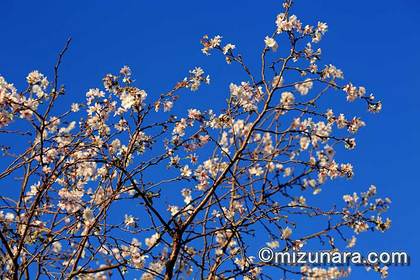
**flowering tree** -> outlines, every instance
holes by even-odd
[[[352,164],[336,162],[335,151],[356,148],[354,134],[366,124],[358,117],[349,118],[328,108],[334,99],[346,98],[349,103],[362,101],[373,114],[381,110],[381,104],[362,87],[343,82],[343,72],[332,65],[320,66],[321,50],[313,47],[327,31],[327,24],[319,22],[314,26],[302,24],[298,18],[290,13],[291,1],[283,3],[284,11],[277,16],[273,33],[265,38],[260,60],[261,69],[253,74],[233,44],[223,44],[220,36],[202,38],[203,54],[219,52],[229,64],[238,64],[244,71],[246,81],[230,84],[225,107],[220,111],[192,109],[184,116],[171,115],[170,111],[186,89],[196,91],[210,80],[198,66],[166,93],[149,98],[144,90],[135,87],[129,66],[123,67],[117,75],[107,74],[103,80],[103,88],[89,89],[83,102],[73,103],[68,110],[56,107],[65,90],[58,82],[59,67],[70,42],[59,55],[52,82],[36,70],[27,75],[27,88],[20,91],[0,76],[0,124],[2,136],[2,148],[0,233],[1,247],[0,272],[2,279],[40,278],[67,279],[106,279],[110,277],[136,277],[141,274],[141,279],[233,279],[238,276],[247,279],[263,279],[276,269],[291,277],[301,277],[305,279],[333,279],[347,275],[348,271],[336,268],[290,267],[264,263],[255,257],[257,249],[254,240],[280,251],[300,250],[314,242],[329,250],[338,250],[354,246],[357,234],[369,230],[385,231],[391,223],[380,214],[388,209],[389,199],[376,198],[376,188],[372,185],[365,193],[344,195],[343,201],[335,201],[329,205],[309,204],[304,196],[317,196],[326,182],[342,177],[349,178],[353,176]],[[386,277],[387,267],[372,266]],[[305,226],[308,222],[319,225],[319,230]]]

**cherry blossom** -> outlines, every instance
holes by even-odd
[[[349,180],[349,191],[328,203],[320,203],[316,198],[329,195],[357,173],[357,166],[346,161],[346,155],[358,148],[360,130],[369,128],[364,114],[381,112],[382,105],[368,89],[344,79],[344,73],[337,65],[321,63],[326,55],[317,44],[327,35],[328,25],[323,22],[304,23],[293,13],[292,1],[287,0],[272,22],[272,30],[265,31],[269,36],[253,39],[261,44],[257,57],[244,57],[239,44],[226,43],[220,35],[201,37],[202,53],[220,55],[228,64],[226,73],[242,71],[221,88],[224,96],[219,107],[210,108],[189,102],[191,96],[205,100],[215,98],[200,89],[205,86],[215,91],[206,70],[198,66],[185,73],[171,86],[162,85],[157,93],[146,84],[140,88],[129,65],[107,75],[92,88],[86,87],[84,96],[72,96],[70,105],[62,96],[68,94],[61,82],[60,66],[70,41],[60,54],[52,77],[48,78],[37,69],[27,74],[25,86],[21,89],[0,75],[0,133],[7,136],[1,146],[4,163],[0,176],[9,187],[1,194],[0,239],[3,254],[0,260],[1,279],[18,279],[37,270],[51,278],[88,279],[109,279],[110,275],[135,275],[144,279],[268,279],[273,268],[288,277],[297,275],[303,279],[335,279],[348,276],[351,268],[294,267],[280,266],[267,268],[252,252],[265,245],[280,251],[299,251],[308,248],[339,250],[356,247],[366,231],[384,232],[391,227],[391,220],[385,216],[392,200],[379,197],[380,190],[373,185],[358,193]],[[373,270],[384,277],[388,275],[387,266],[374,266]],[[301,222],[306,219],[322,228],[316,231]],[[21,145],[10,146],[9,135],[14,136]],[[343,100],[344,106],[336,106],[336,100]],[[367,110],[356,110],[361,103]],[[331,192],[321,191],[331,187]]]

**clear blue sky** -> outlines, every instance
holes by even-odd
[[[57,55],[69,36],[73,37],[72,46],[64,60],[61,76],[68,90],[68,99],[82,99],[88,88],[99,86],[101,78],[105,73],[118,71],[121,66],[127,64],[131,66],[139,84],[152,95],[156,95],[168,89],[190,69],[197,65],[207,69],[212,77],[212,84],[188,101],[196,107],[210,107],[226,95],[228,82],[237,78],[220,57],[204,57],[200,51],[199,38],[206,33],[211,35],[220,34],[237,46],[248,62],[255,66],[257,52],[263,45],[263,38],[273,30],[275,15],[281,10],[281,0],[255,1],[246,0],[238,1],[215,0],[209,1],[109,1],[23,1],[1,0],[0,5],[1,14],[0,73],[9,81],[21,86],[28,72],[35,69],[50,75]],[[392,229],[384,234],[365,234],[360,240],[357,247],[366,250],[406,250],[410,253],[412,262],[410,267],[394,267],[390,269],[390,279],[417,279],[420,244],[419,240],[420,186],[418,179],[419,170],[420,102],[420,34],[420,3],[413,0],[385,1],[368,1],[364,0],[342,1],[325,0],[313,1],[297,1],[294,11],[305,22],[314,23],[321,19],[329,24],[329,31],[322,44],[325,64],[332,62],[345,71],[346,78],[358,84],[363,84],[379,98],[383,100],[383,113],[366,118],[368,126],[359,133],[357,150],[346,157],[352,161],[356,169],[356,177],[351,181],[338,183],[333,192],[339,197],[344,193],[365,190],[372,182],[378,186],[379,194],[390,196],[393,200],[393,206],[389,214],[393,221]],[[378,279],[376,273],[362,274],[356,270],[350,279]]]

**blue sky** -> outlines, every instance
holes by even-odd
[[[176,81],[184,77],[188,70],[199,65],[206,69],[212,77],[212,85],[185,101],[199,108],[216,106],[226,95],[228,82],[239,79],[224,62],[222,57],[206,57],[201,54],[199,40],[203,34],[222,35],[226,40],[235,44],[252,67],[257,65],[257,55],[263,44],[263,38],[273,30],[275,16],[281,9],[281,1],[253,1],[247,0],[232,2],[219,0],[205,1],[109,1],[21,1],[3,0],[0,4],[1,15],[0,74],[17,85],[23,85],[27,72],[36,69],[50,75],[57,55],[69,36],[73,38],[71,48],[65,57],[61,73],[62,83],[67,84],[67,100],[82,99],[87,89],[99,86],[101,78],[105,73],[118,71],[120,67],[126,64],[131,66],[138,84],[152,95],[168,90]],[[294,11],[303,22],[314,23],[321,19],[329,24],[329,30],[322,44],[325,64],[333,63],[344,70],[346,78],[366,87],[383,101],[383,113],[366,117],[367,125],[359,134],[357,151],[345,156],[355,165],[356,175],[352,181],[340,182],[331,192],[340,197],[343,193],[365,190],[372,182],[378,186],[379,194],[393,198],[393,205],[389,214],[393,221],[392,230],[383,234],[368,234],[361,238],[358,246],[364,250],[406,250],[411,254],[412,266],[390,268],[390,279],[415,279],[420,249],[418,216],[420,212],[420,185],[417,178],[420,154],[418,140],[420,133],[419,116],[420,108],[420,79],[419,75],[420,55],[418,48],[420,41],[419,29],[420,3],[413,0],[389,1],[334,1],[330,0],[308,1],[297,1]],[[362,274],[357,269],[350,279],[378,279],[376,274]]]

